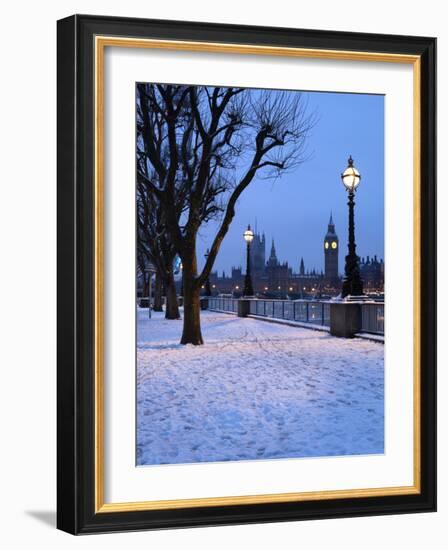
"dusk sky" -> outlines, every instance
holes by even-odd
[[[348,221],[347,194],[341,182],[340,174],[346,168],[349,155],[353,157],[355,166],[363,176],[355,198],[356,204],[355,215],[357,250],[359,256],[384,256],[384,96],[379,95],[306,92],[309,110],[316,113],[318,120],[311,132],[307,145],[308,160],[292,172],[275,181],[255,179],[243,193],[237,204],[236,215],[218,255],[214,268],[229,275],[231,266],[245,266],[245,245],[242,235],[249,222],[253,228],[257,221],[258,231],[265,233],[267,239],[266,259],[269,255],[272,239],[274,237],[278,260],[288,262],[294,271],[298,271],[300,257],[304,258],[305,268],[322,270],[324,266],[323,241],[331,211],[340,243],[339,270],[343,272],[347,243]],[[216,225],[212,223],[201,229],[197,246],[199,268],[203,263],[203,257],[216,232]]]

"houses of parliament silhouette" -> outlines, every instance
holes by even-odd
[[[323,296],[334,296],[340,294],[342,286],[342,277],[339,271],[339,241],[331,214],[328,225],[323,241],[324,264],[325,270],[320,272],[315,269],[307,270],[302,256],[296,272],[289,266],[288,262],[280,262],[277,256],[274,239],[272,239],[269,256],[266,261],[266,252],[267,242],[265,234],[255,230],[254,237],[250,247],[251,272],[254,291],[257,295],[280,297],[287,295],[296,297]],[[384,262],[375,255],[372,259],[368,256],[360,259],[360,270],[365,292],[375,292],[382,293],[384,289]],[[215,271],[210,274],[210,282],[212,293],[232,293],[237,295],[242,292],[245,274],[240,267],[232,267],[229,276],[224,272],[220,275]]]

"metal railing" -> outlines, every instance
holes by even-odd
[[[306,300],[294,300],[252,299],[249,301],[250,307],[250,315],[259,316],[263,317],[330,327],[330,301]],[[361,332],[379,335],[384,335],[384,302],[367,302],[361,304]],[[208,298],[208,308],[211,310],[223,311],[238,314],[238,299],[234,298],[217,296]]]
[[[212,310],[216,310],[233,313],[238,313],[238,299],[224,297],[208,297],[208,309]]]
[[[295,301],[287,300],[257,299],[250,299],[250,314],[270,318],[301,322],[319,325],[329,326],[330,322],[330,306],[328,302],[299,300]],[[231,298],[214,297],[209,299],[209,309],[237,313],[238,311],[238,300]]]
[[[289,300],[275,300],[257,299],[250,302],[250,313],[254,315],[271,318],[329,326],[330,320],[330,308],[328,303],[323,301]]]
[[[375,334],[384,335],[384,302],[382,303],[369,302],[361,305],[362,323],[361,321],[362,331],[363,332]]]

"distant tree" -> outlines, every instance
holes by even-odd
[[[167,231],[163,213],[157,198],[148,186],[149,176],[146,166],[139,161],[139,171],[146,173],[145,179],[139,178],[137,182],[137,258],[144,263],[148,262],[153,265],[156,271],[154,306],[154,311],[162,311],[162,293],[164,288],[166,298],[165,319],[180,319],[174,275],[174,262],[176,251],[171,241]]]
[[[294,92],[250,90],[241,88],[205,87],[175,85],[137,84],[137,104],[138,156],[154,173],[156,177],[149,177],[138,162],[137,181],[145,182],[158,202],[172,243],[183,263],[184,320],[181,344],[203,344],[200,322],[200,288],[205,284],[223,240],[234,217],[237,200],[256,176],[268,179],[275,179],[303,162],[306,138],[313,123],[313,116],[308,114],[303,94]],[[204,268],[198,273],[196,247],[197,235],[202,225],[218,217],[219,223]]]
[[[142,282],[142,298],[150,298],[149,293],[149,279],[150,277],[148,261],[146,256],[142,252],[142,248],[137,244],[137,277],[141,278]]]

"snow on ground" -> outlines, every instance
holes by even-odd
[[[137,465],[181,463],[380,453],[384,453],[384,408],[383,345],[368,340],[335,338],[326,333],[209,311],[201,312],[202,329],[205,346],[181,346],[179,342],[183,321],[166,321],[161,314],[154,313],[148,320],[148,310],[138,310],[137,361]]]

